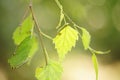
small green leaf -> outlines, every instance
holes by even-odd
[[[81,35],[83,45],[85,50],[87,50],[89,47],[91,39],[91,37],[89,33],[86,29],[81,27],[80,29],[82,30],[82,37]]]
[[[37,68],[35,74],[35,75],[38,80],[60,80],[63,70],[61,64],[59,64],[59,63],[54,61],[50,61],[48,65],[42,68]]]
[[[92,57],[93,65],[94,63],[94,68],[96,75],[96,80],[98,80],[98,63],[96,55],[93,53]]]
[[[26,62],[30,61],[36,51],[37,51],[38,47],[38,43],[36,38],[32,36],[28,36],[30,37],[25,38],[17,48],[15,54],[7,61],[10,63],[11,67],[16,68],[20,66]]]
[[[31,13],[22,23],[20,27],[19,25],[14,32],[13,35],[13,39],[15,44],[18,45],[27,37],[31,35],[32,33],[33,28],[34,26],[34,22],[32,18],[32,17]]]
[[[57,50],[58,54],[61,60],[62,59],[63,59],[67,53],[67,52],[71,50],[72,47],[75,47],[76,41],[77,39],[78,41],[78,32],[72,28],[68,25],[66,25],[58,34],[53,40],[53,43],[55,43],[55,47]]]

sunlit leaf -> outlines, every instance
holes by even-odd
[[[27,37],[31,35],[34,25],[34,22],[32,18],[32,17],[31,13],[22,23],[21,25],[17,27],[13,34],[14,43],[17,45],[18,45]]]
[[[92,57],[93,65],[94,63],[94,68],[96,75],[96,80],[98,80],[98,63],[96,55],[93,53]]]
[[[35,74],[36,78],[39,80],[60,80],[63,70],[61,64],[59,64],[59,63],[54,61],[50,61],[47,66],[46,66],[42,68],[37,68]]]
[[[82,37],[81,35],[83,45],[85,50],[87,50],[89,47],[91,39],[91,37],[89,33],[85,28],[81,28],[82,32]]]
[[[20,66],[26,62],[30,61],[34,54],[38,48],[38,43],[36,37],[30,36],[26,38],[25,38],[17,48],[14,55],[7,61],[10,63],[11,67],[16,68]]]
[[[78,32],[72,28],[68,25],[64,27],[53,40],[53,43],[55,43],[55,48],[56,48],[59,55],[60,59],[62,59],[66,56],[64,55],[68,53],[67,52],[71,50],[72,47],[75,47],[76,41],[77,39],[78,41]]]

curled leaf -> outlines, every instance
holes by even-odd
[[[17,48],[14,55],[7,61],[10,63],[11,67],[16,68],[29,61],[30,61],[36,51],[37,51],[38,47],[38,43],[36,39],[36,37],[28,36],[30,37],[25,38]]]
[[[62,59],[63,59],[67,53],[67,52],[71,50],[72,47],[75,47],[76,42],[78,39],[78,32],[74,29],[72,28],[68,25],[66,25],[58,34],[53,40],[54,45],[55,43],[55,47],[57,50],[58,54],[61,60]]]

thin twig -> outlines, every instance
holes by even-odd
[[[59,1],[57,0],[55,0],[56,3],[58,7],[62,10],[63,10],[63,8]]]
[[[27,7],[23,16],[21,21],[19,25],[20,27],[22,25],[23,21],[26,17],[29,11],[29,7]]]
[[[64,14],[67,18],[74,26],[74,28],[79,32],[80,38],[81,36],[81,35],[77,28],[81,29],[79,28],[82,28],[74,22],[64,11]]]
[[[48,36],[48,35],[41,31],[41,34],[45,37],[51,40],[52,40],[54,39],[50,36]]]
[[[37,20],[34,14],[34,12],[32,6],[32,0],[30,0],[29,8],[32,14],[34,22],[35,22],[36,26],[37,30],[38,28],[40,38],[40,42],[42,47],[45,58],[46,64],[47,66],[49,58],[44,45],[43,42],[42,37],[42,33]]]

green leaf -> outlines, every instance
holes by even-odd
[[[61,64],[59,64],[59,63],[54,61],[50,61],[48,65],[42,68],[37,68],[35,74],[35,75],[38,80],[60,80],[63,70]]]
[[[94,63],[94,68],[96,75],[96,80],[98,80],[98,63],[96,55],[93,53],[92,57],[93,65]]]
[[[85,50],[87,50],[89,47],[91,39],[91,37],[89,33],[86,29],[81,27],[80,29],[82,30],[82,37],[81,35],[83,45]]]
[[[22,23],[20,27],[19,25],[14,32],[13,35],[13,39],[15,44],[18,45],[27,37],[31,35],[32,33],[33,28],[34,26],[34,22],[32,18],[32,17],[31,13]]]
[[[26,38],[25,38],[17,48],[14,55],[7,61],[10,63],[11,67],[16,68],[20,66],[26,62],[30,61],[36,51],[37,51],[38,47],[38,43],[36,37],[30,36]]]
[[[71,50],[72,47],[75,47],[76,41],[77,39],[78,41],[78,32],[72,28],[68,25],[66,25],[58,34],[53,40],[54,45],[55,43],[55,47],[57,50],[58,54],[61,60],[62,59],[63,59],[67,53],[67,52]]]

